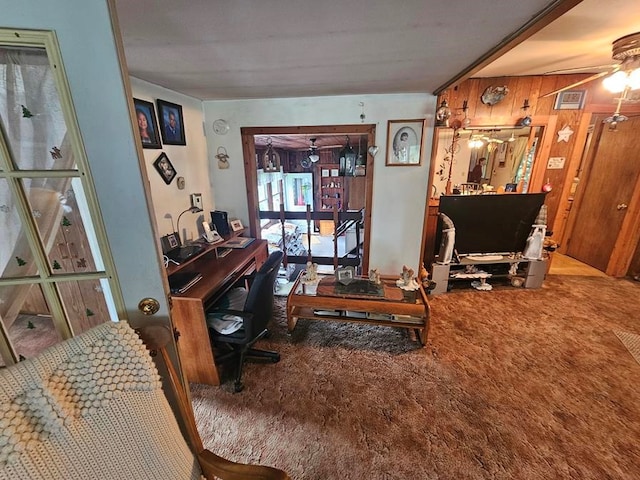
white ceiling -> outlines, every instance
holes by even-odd
[[[190,0],[186,2],[171,0],[116,0],[128,67],[132,76],[203,100],[431,92],[448,81],[523,25],[552,1],[548,0],[349,0]],[[538,74],[561,68],[611,63],[611,41],[620,36],[640,30],[640,0],[584,0],[581,4],[501,59],[473,76],[492,76]]]

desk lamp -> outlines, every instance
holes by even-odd
[[[194,213],[198,213],[203,211],[204,210],[198,207],[193,206],[186,209],[179,214],[176,224],[177,228],[178,235],[179,239],[181,237],[180,226],[179,228],[181,218],[184,213],[189,212]]]

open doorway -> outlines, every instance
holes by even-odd
[[[374,145],[375,125],[344,125],[338,126],[295,127],[258,127],[241,129],[243,141],[246,185],[250,212],[256,212],[249,218],[251,235],[269,240],[269,248],[286,250],[283,278],[293,281],[309,260],[318,264],[320,271],[332,272],[337,267],[351,265],[359,272],[368,272],[368,265],[373,174],[373,156],[367,152],[369,146]]]

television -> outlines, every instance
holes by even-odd
[[[455,228],[455,251],[459,255],[519,253],[523,251],[535,220],[545,200],[546,193],[529,193],[525,194],[452,195],[444,195],[440,197],[439,210],[451,219]],[[442,219],[439,218],[436,233],[435,252],[436,256],[440,248],[442,233]]]

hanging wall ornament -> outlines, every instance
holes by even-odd
[[[217,158],[218,162],[218,168],[221,169],[228,169],[229,167],[229,156],[227,153],[226,149],[223,147],[218,147],[217,152],[218,153],[214,156]]]
[[[571,136],[574,132],[569,126],[570,125],[565,125],[562,129],[557,132],[558,138],[557,143],[558,143],[562,141],[569,143],[568,142]]]
[[[481,96],[482,103],[488,105],[492,106],[500,102],[506,97],[509,92],[508,86],[488,86],[485,90]]]

